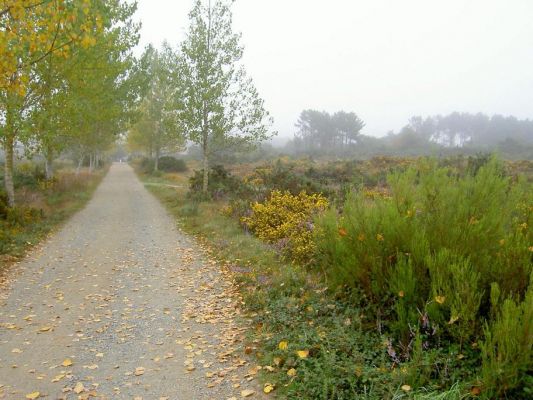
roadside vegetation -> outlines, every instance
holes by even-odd
[[[111,154],[110,149],[134,118],[133,108],[136,103],[142,82],[139,63],[132,56],[131,49],[137,43],[139,26],[131,21],[137,5],[119,0],[101,1],[74,0],[68,2],[7,0],[2,3],[0,15],[0,168],[0,252],[3,262],[8,258],[21,256],[27,247],[35,244],[55,226],[83,205],[102,177]]]
[[[4,194],[0,194],[0,270],[10,262],[17,260],[24,255],[27,249],[35,245],[40,241],[59,224],[67,219],[74,213],[84,206],[107,171],[107,166],[91,173],[85,168],[77,173],[70,163],[57,165],[57,169],[53,179],[46,179],[44,165],[31,162],[25,162],[17,165],[16,171],[14,175],[14,185],[19,195],[17,207],[8,207],[8,198]]]
[[[501,162],[491,156],[445,159],[406,159],[382,157],[366,161],[315,162],[307,160],[277,160],[253,167],[245,165],[235,166],[232,173],[219,165],[210,171],[210,201],[199,201],[201,173],[171,174],[158,177],[159,186],[148,186],[170,208],[184,229],[208,242],[240,282],[246,309],[255,322],[250,342],[258,363],[263,366],[265,383],[272,383],[281,397],[309,399],[398,398],[530,398],[533,294],[530,284],[533,258],[531,162]]]
[[[142,83],[139,66],[130,52],[138,40],[139,26],[130,20],[137,6],[120,0],[100,1],[74,0],[66,4],[51,1],[31,2],[9,0],[2,3],[0,17],[0,141],[1,150],[0,159],[3,163],[3,182],[1,194],[7,198],[8,207],[17,207],[16,169],[17,159],[39,156],[45,161],[45,178],[50,181],[54,178],[53,161],[62,155],[74,160],[78,170],[87,159],[91,170],[98,168],[106,156],[106,152],[129,125]]]
[[[233,271],[244,299],[243,306],[252,322],[249,343],[242,351],[254,355],[262,368],[265,394],[292,399],[396,399],[529,398],[533,395],[531,326],[533,307],[532,162],[519,160],[531,158],[531,120],[460,113],[425,118],[413,117],[401,132],[377,139],[360,134],[365,122],[354,112],[304,110],[298,119],[294,138],[282,150],[257,144],[272,136],[269,114],[239,62],[242,56],[239,37],[231,31],[231,3],[196,1],[190,14],[189,34],[176,50],[166,45],[160,53],[148,47],[143,56],[147,66],[146,101],[140,109],[144,126],[134,126],[128,137],[129,148],[148,156],[134,166],[147,185],[168,207],[185,230],[209,244],[226,269]],[[175,150],[188,142],[187,172],[164,172],[159,169],[161,152],[182,159]],[[490,154],[493,150],[516,162],[504,161]],[[171,71],[170,79],[161,79],[156,71]]]

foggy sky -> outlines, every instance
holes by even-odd
[[[275,128],[281,136],[293,136],[296,118],[303,109],[310,108],[332,112],[339,110],[354,111],[367,123],[364,134],[381,136],[390,130],[399,130],[412,115],[446,114],[453,111],[511,114],[521,118],[533,118],[533,0],[527,0],[279,0],[238,0],[234,6],[234,30],[242,32],[242,43],[245,47],[243,62],[275,120]],[[165,39],[175,47],[184,37],[188,24],[187,16],[193,0],[137,0],[140,6],[135,18],[143,23],[140,47],[152,42],[157,47]]]

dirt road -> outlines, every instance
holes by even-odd
[[[229,280],[194,242],[176,228],[173,220],[138,180],[130,167],[124,164],[114,164],[86,208],[77,214],[55,235],[9,272],[10,280],[0,291],[0,399],[48,398],[53,399],[226,399],[248,394],[246,390],[254,390],[254,371],[238,350],[243,331],[234,321],[237,299],[227,296],[233,290]]]

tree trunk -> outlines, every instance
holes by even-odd
[[[89,155],[89,173],[91,173],[93,172],[94,164],[94,157],[92,151]]]
[[[208,122],[207,111],[204,105],[204,125],[202,137],[203,162],[203,180],[202,191],[204,194],[208,194],[208,176],[209,170],[208,147]]]
[[[8,134],[4,141],[5,159],[4,175],[5,183],[5,188],[8,198],[8,204],[11,208],[15,206],[15,196],[13,178],[14,154],[14,137],[12,134]]]
[[[76,171],[76,175],[80,175],[78,174],[80,173],[83,162],[84,157],[83,156],[79,156],[81,157],[79,158],[77,167]]]
[[[206,149],[204,149],[203,156],[203,183],[202,190],[205,195],[208,191],[208,180],[209,164],[208,155]]]
[[[156,147],[155,153],[154,166],[154,172],[156,172],[160,169],[158,169],[159,163],[160,151],[159,147]]]
[[[45,157],[45,172],[46,180],[51,180],[54,178],[53,161],[53,151],[49,148],[48,147]]]
[[[207,195],[208,192],[209,167],[208,150],[209,128],[208,110],[207,105],[205,99],[203,102],[203,127],[202,138],[203,160],[203,179],[202,192]],[[211,49],[211,11],[211,0],[209,0],[208,5],[208,18],[207,41],[207,63],[209,66],[210,62],[209,57]]]

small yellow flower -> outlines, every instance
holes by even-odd
[[[405,295],[403,290],[401,290],[398,292],[398,296],[402,298],[405,296],[403,295]]]
[[[446,297],[444,296],[437,296],[436,295],[435,300],[438,304],[443,304],[445,301]]]
[[[376,236],[377,241],[384,241],[384,236],[382,234],[378,233]]]
[[[347,236],[347,232],[346,229],[345,229],[341,227],[341,228],[338,229],[338,231],[339,235],[343,237],[346,236]]]
[[[365,240],[365,235],[362,233],[360,233],[357,238],[358,238],[359,241],[362,242]]]

